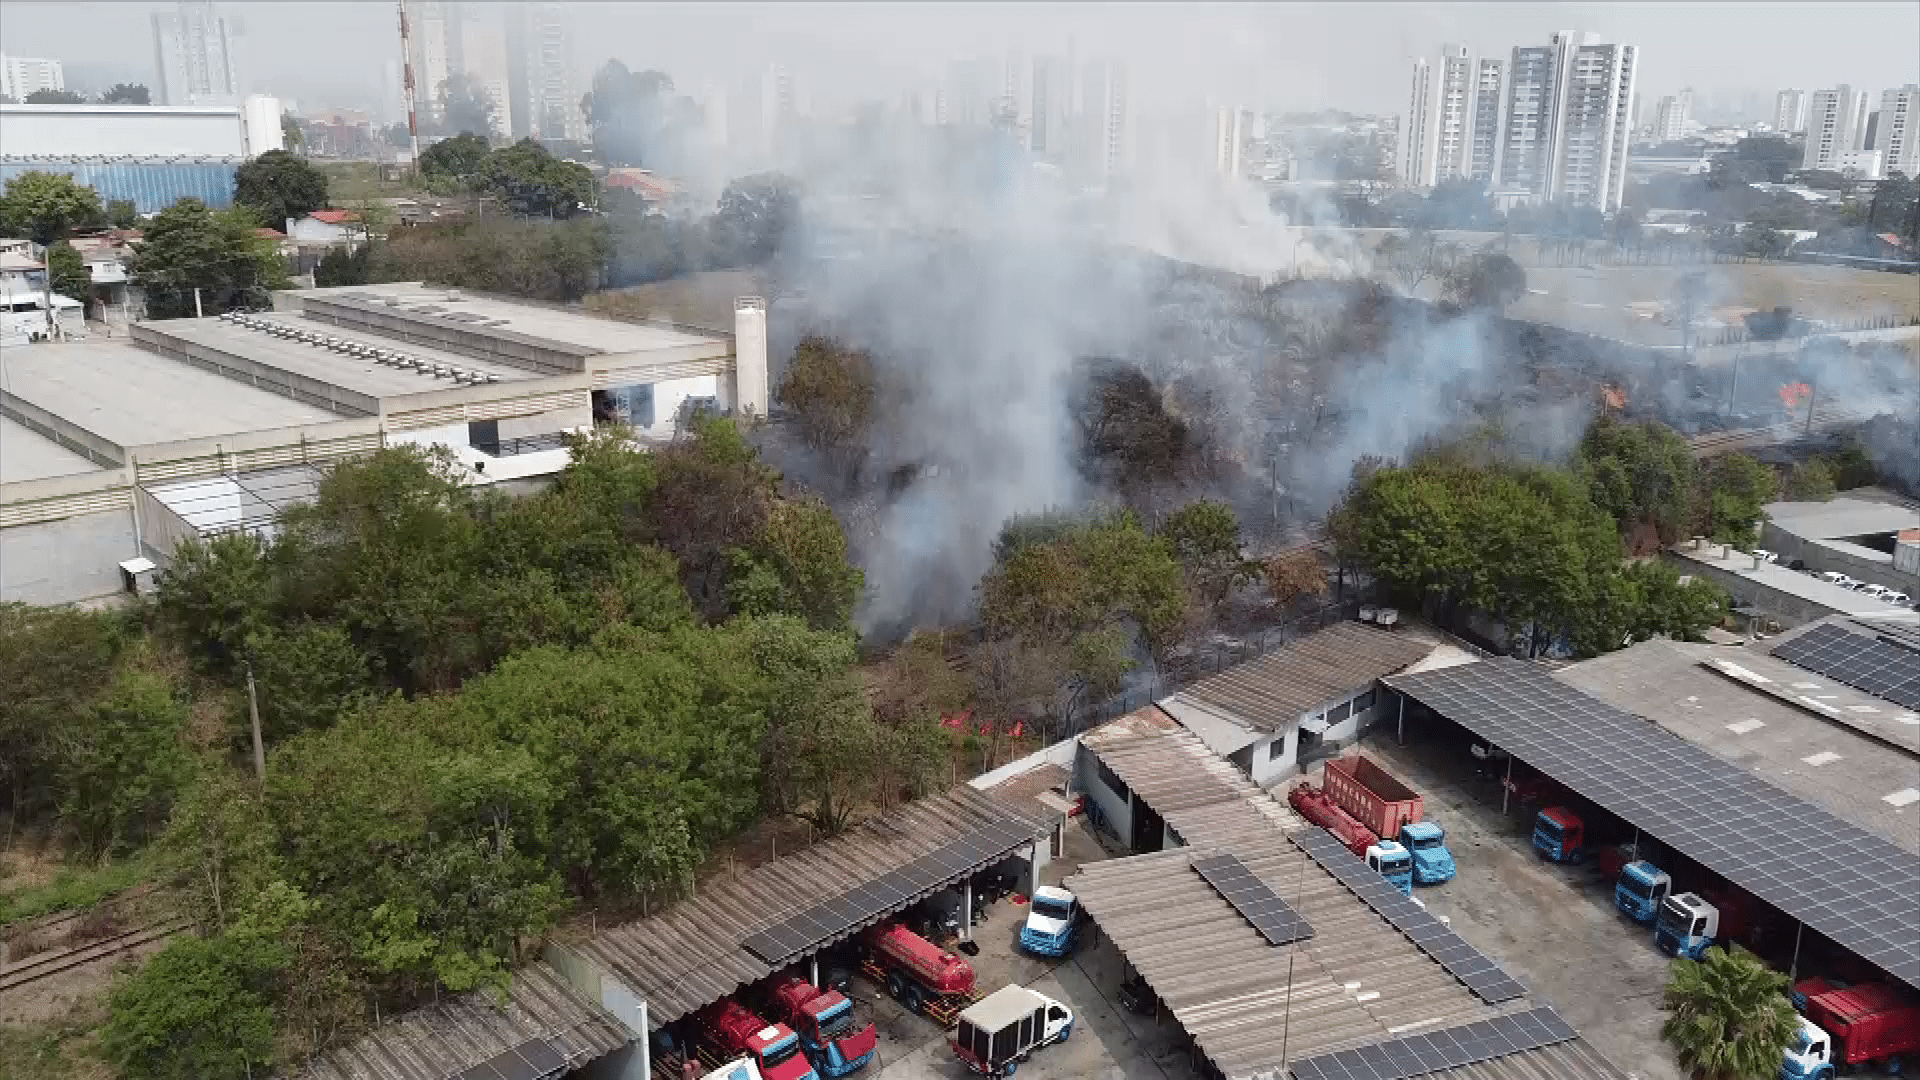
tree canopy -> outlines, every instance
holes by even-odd
[[[1784,1054],[1799,1031],[1798,1018],[1787,997],[1788,979],[1752,953],[1737,946],[1711,946],[1699,962],[1683,956],[1673,960],[1663,1002],[1669,1014],[1661,1027],[1661,1036],[1673,1047],[1680,1066],[1699,1080],[1766,1080],[1778,1074]]]
[[[494,130],[494,119],[499,107],[484,84],[467,74],[455,74],[444,80],[438,88],[439,119],[437,127],[442,134],[452,135],[467,134],[483,135]]]
[[[605,164],[659,168],[670,162],[681,134],[696,120],[696,111],[689,99],[675,96],[672,78],[656,70],[633,72],[617,60],[609,60],[594,76],[591,87],[580,103],[590,128],[595,155]]]
[[[235,172],[234,204],[253,211],[263,226],[284,231],[289,220],[303,217],[328,205],[328,184],[326,176],[302,157],[286,150],[270,150],[243,164]]]
[[[597,198],[597,186],[591,171],[584,166],[556,158],[536,140],[528,138],[488,154],[481,162],[475,180],[476,186],[499,197],[513,213],[523,216],[545,216],[558,219],[570,218],[593,207]]]
[[[1501,311],[1525,294],[1527,277],[1523,269],[1508,255],[1497,253],[1483,253],[1459,263],[1447,277],[1447,293],[1449,298],[1464,308]]]
[[[1574,466],[1591,499],[1617,523],[1624,536],[1638,528],[1652,527],[1660,543],[1670,543],[1681,537],[1692,520],[1696,469],[1691,447],[1677,433],[1653,420],[1630,425],[1605,415],[1588,427],[1576,451]]]
[[[73,228],[94,224],[103,218],[99,197],[92,188],[81,184],[66,174],[29,170],[7,180],[0,198],[0,228],[13,235],[24,235],[43,246],[62,238]]]
[[[273,240],[255,234],[252,214],[245,210],[213,211],[196,199],[186,198],[157,213],[145,227],[143,241],[131,260],[132,279],[145,291],[150,318],[190,317],[195,311],[194,290],[200,289],[202,310],[208,315],[232,309],[261,309],[269,304],[268,291],[285,285],[286,269]]]
[[[47,247],[46,262],[52,288],[55,293],[79,300],[83,303],[88,302],[91,294],[91,273],[80,253],[69,244],[62,242]]]
[[[716,258],[724,265],[750,265],[764,263],[774,255],[790,230],[797,226],[800,208],[798,188],[792,179],[777,173],[761,173],[734,180],[724,189],[711,223]]]
[[[807,444],[821,450],[840,450],[858,442],[867,432],[874,418],[877,392],[872,357],[864,350],[849,348],[828,338],[810,334],[798,343],[775,395],[775,401],[790,412]]]
[[[467,132],[436,141],[422,151],[418,165],[421,176],[430,184],[455,188],[471,187],[492,150],[489,141],[483,135]]]
[[[117,104],[146,105],[150,104],[150,91],[144,84],[130,83],[117,83],[101,94],[100,104]]]

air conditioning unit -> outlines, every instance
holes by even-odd
[[[144,557],[136,557],[117,564],[122,575],[123,590],[128,593],[142,596],[151,595],[155,590],[156,563]]]

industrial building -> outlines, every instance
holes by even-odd
[[[1812,573],[1838,572],[1867,583],[1878,584],[1913,597],[1920,597],[1920,549],[1903,556],[1901,533],[1920,530],[1920,511],[1901,499],[1867,489],[1823,501],[1793,502],[1784,501],[1768,504],[1761,534],[1761,548],[1775,553],[1782,563],[1800,562]],[[1918,547],[1908,540],[1909,549]]]
[[[1757,625],[1796,626],[1832,615],[1844,615],[1884,623],[1920,624],[1920,612],[1884,602],[1862,592],[1852,590],[1726,545],[1695,539],[1663,549],[1663,557],[1674,564],[1683,575],[1694,575],[1718,585],[1729,593],[1735,614]]]
[[[192,197],[216,208],[231,204],[235,172],[245,160],[284,146],[279,99],[256,95],[234,104],[161,106],[81,104],[75,105],[0,104],[0,183],[28,171],[63,173],[94,189],[103,201],[129,199],[143,215],[155,212],[184,197]]]
[[[628,322],[561,308],[427,287],[416,283],[282,293],[283,312],[135,323],[126,339],[6,347],[0,354],[0,422],[7,449],[0,507],[0,598],[45,604],[73,602],[113,593],[124,585],[118,564],[141,558],[162,567],[180,538],[239,529],[270,532],[282,506],[309,497],[327,463],[398,444],[441,445],[481,484],[524,482],[557,473],[569,460],[561,435],[593,425],[596,403],[624,402],[641,438],[668,438],[683,405],[703,401],[764,414],[767,405],[764,305],[755,297],[739,303],[748,362],[736,365],[735,335],[665,324]]]

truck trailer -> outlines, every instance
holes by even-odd
[[[1356,856],[1364,858],[1366,850],[1381,839],[1372,831],[1340,807],[1330,795],[1308,783],[1302,782],[1289,791],[1288,803],[1308,821],[1325,829]]]
[[[1843,987],[1815,977],[1795,984],[1792,995],[1803,1016],[1801,1033],[1786,1054],[1781,1069],[1782,1080],[1829,1080],[1837,1069],[1896,1059],[1901,1055],[1920,1052],[1920,1004],[1911,993],[1886,983],[1867,983]]]
[[[886,987],[889,994],[912,1011],[918,1012],[944,1025],[951,1024],[959,1011],[975,1000],[975,973],[965,958],[943,950],[898,923],[877,925],[866,931],[858,938],[862,972],[871,980]]]
[[[1023,986],[1009,984],[959,1013],[952,1044],[956,1053],[971,1072],[990,1077],[1010,1077],[1035,1050],[1064,1041],[1070,1036],[1074,1019],[1072,1011],[1065,1005]]]
[[[856,1025],[851,1000],[835,989],[816,987],[795,974],[775,976],[766,987],[763,997],[766,1012],[787,1025],[799,1036],[802,1051],[817,1070],[829,1078],[844,1077],[864,1067],[874,1058],[878,1031],[873,1023]]]
[[[1323,775],[1322,787],[1335,804],[1379,838],[1399,842],[1413,857],[1413,879],[1420,884],[1437,884],[1453,878],[1456,864],[1445,844],[1445,835],[1438,823],[1424,821],[1424,800],[1419,794],[1363,755],[1356,754],[1328,760]]]

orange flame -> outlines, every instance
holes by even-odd
[[[1785,406],[1789,408],[1796,408],[1805,403],[1812,392],[1811,386],[1805,382],[1784,384],[1779,391],[1780,398]]]
[[[1604,404],[1608,409],[1624,409],[1628,403],[1627,396],[1621,388],[1610,384],[1602,384],[1601,391]]]

